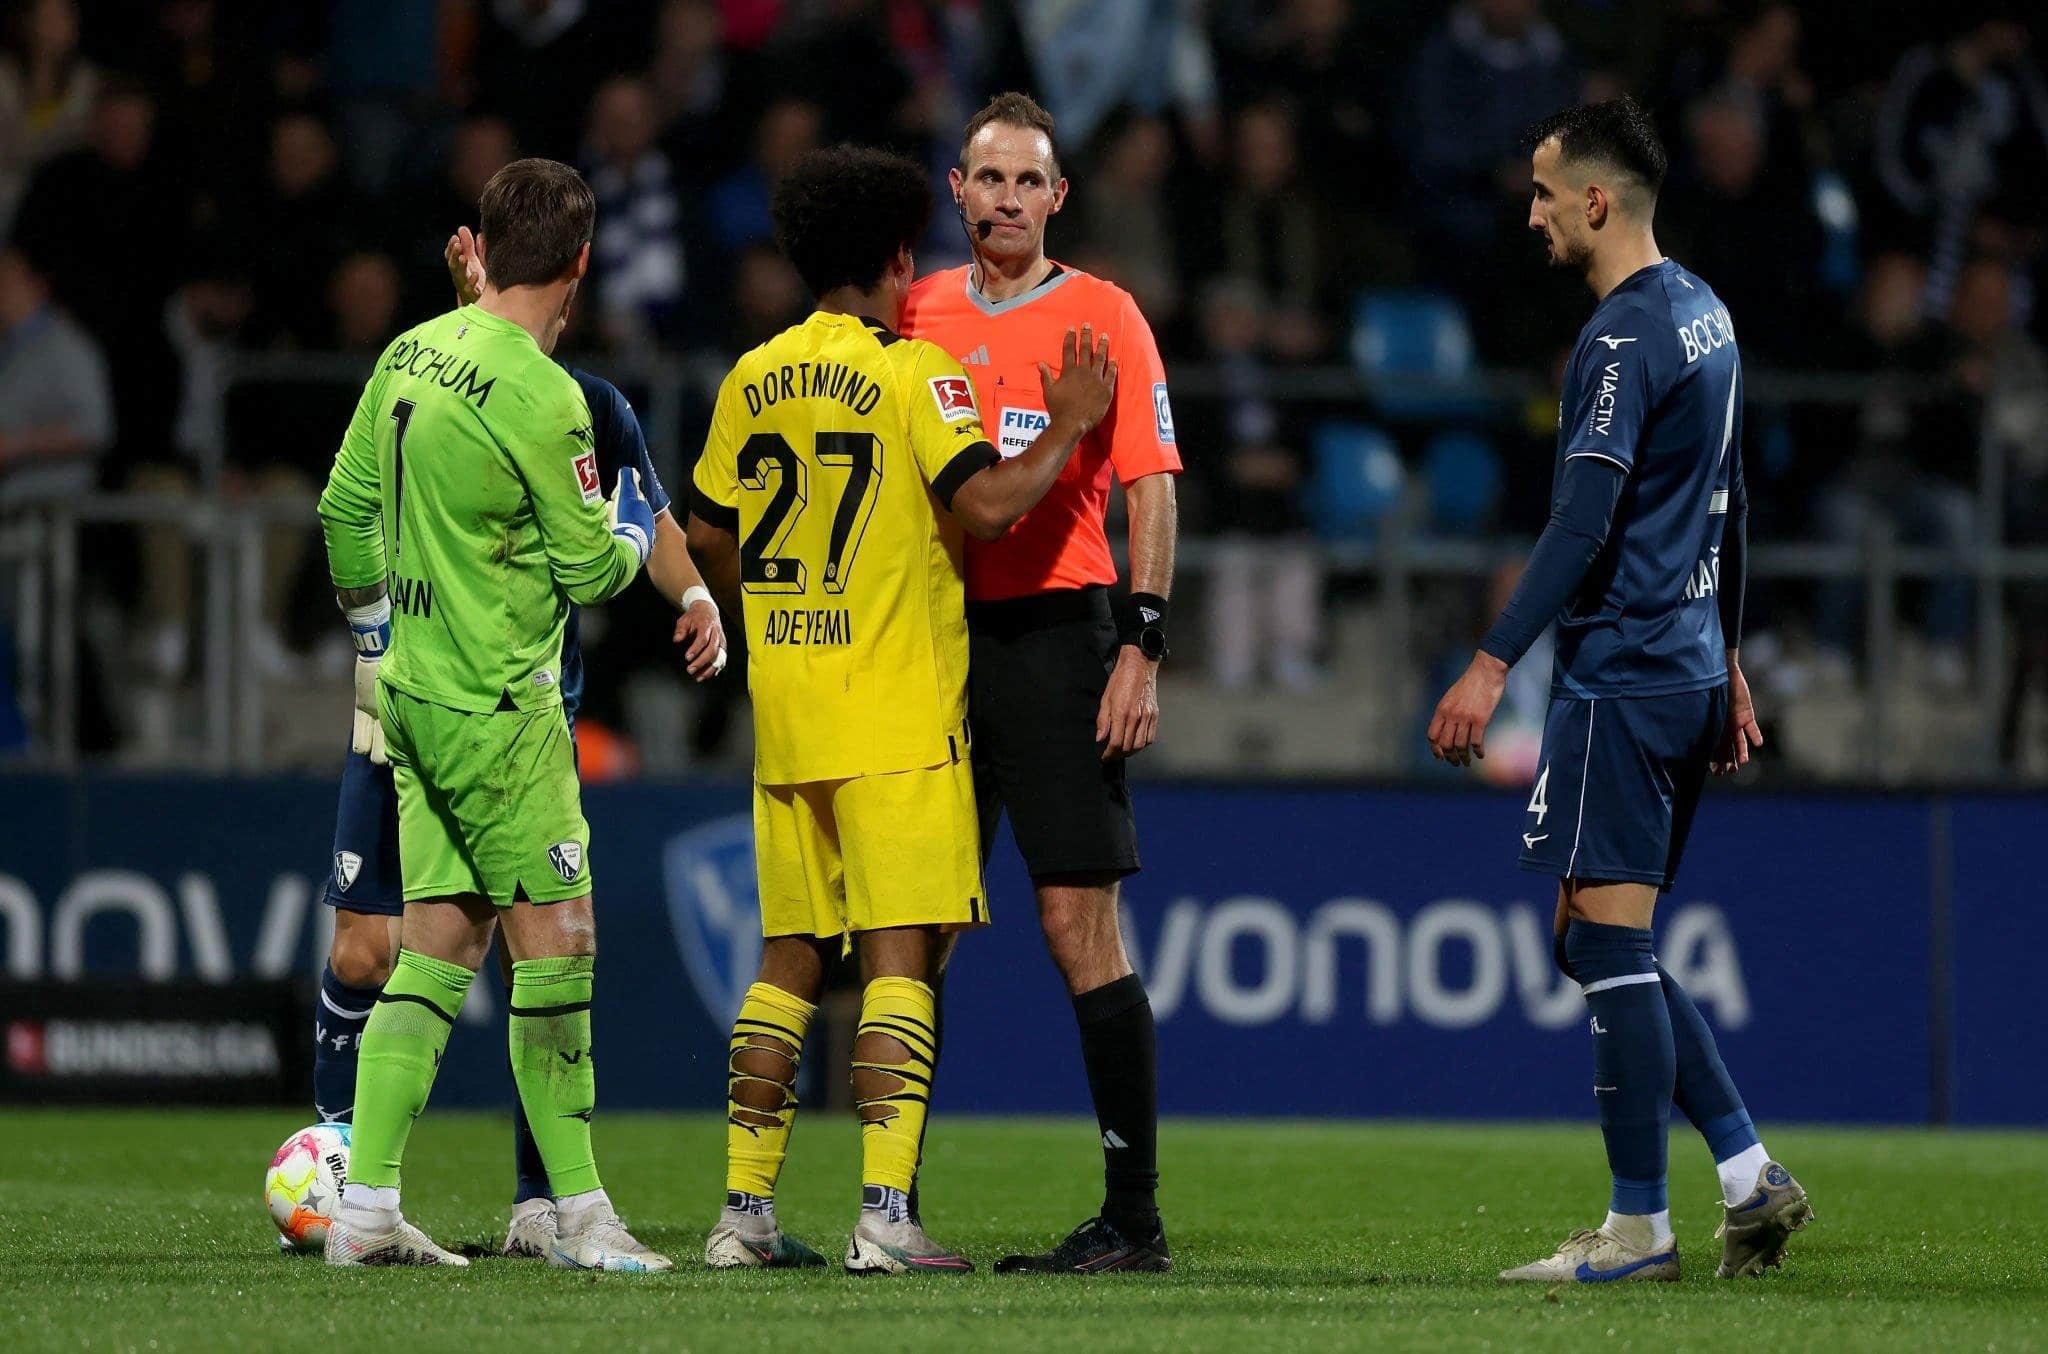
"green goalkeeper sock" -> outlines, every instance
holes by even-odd
[[[350,1183],[394,1188],[399,1184],[400,1164],[413,1122],[426,1105],[451,1029],[475,973],[459,965],[401,949],[392,975],[383,988],[360,1038],[357,1092],[350,1166]]]
[[[554,1195],[559,1199],[601,1188],[592,1146],[590,1121],[595,1101],[595,1081],[591,1050],[591,1002],[595,959],[589,955],[515,961],[509,1023],[510,1050],[515,1082]]]

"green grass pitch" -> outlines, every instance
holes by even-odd
[[[329,1271],[315,1258],[280,1257],[259,1194],[270,1151],[306,1116],[273,1112],[0,1112],[0,1350],[249,1349],[338,1351],[663,1350],[1216,1350],[1365,1348],[1930,1349],[1957,1351],[2048,1349],[2048,1134],[1772,1129],[1767,1142],[1811,1190],[1819,1220],[1798,1238],[1785,1270],[1756,1281],[1714,1279],[1717,1186],[1697,1138],[1674,1132],[1674,1211],[1686,1273],[1682,1284],[1549,1290],[1494,1282],[1498,1269],[1543,1255],[1572,1227],[1599,1221],[1606,1186],[1594,1127],[1172,1121],[1163,1132],[1164,1203],[1179,1268],[1171,1278],[995,1279],[986,1265],[1007,1248],[1048,1243],[1092,1210],[1100,1157],[1083,1122],[940,1119],[926,1171],[928,1224],[984,1266],[973,1276],[857,1280],[841,1273],[711,1275],[695,1265],[722,1188],[723,1121],[715,1116],[601,1116],[597,1143],[609,1188],[642,1237],[671,1251],[682,1266],[669,1276],[577,1276],[529,1262],[481,1261],[465,1272]],[[428,1111],[408,1151],[407,1214],[448,1245],[497,1239],[510,1191],[509,1130],[501,1118]],[[857,1201],[856,1135],[849,1119],[820,1113],[801,1122],[780,1198],[784,1224],[836,1259]]]

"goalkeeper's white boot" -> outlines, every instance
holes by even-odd
[[[1621,1281],[1676,1281],[1680,1278],[1679,1259],[1675,1239],[1645,1247],[1637,1247],[1604,1226],[1597,1229],[1575,1231],[1552,1256],[1500,1274],[1501,1280],[1549,1283],[1595,1283]]]
[[[515,1205],[501,1254],[511,1258],[546,1259],[557,1238],[557,1209],[551,1198],[533,1198]]]
[[[557,1208],[557,1235],[546,1253],[549,1264],[561,1268],[641,1273],[666,1272],[674,1267],[670,1258],[655,1251],[635,1239],[605,1199],[570,1212]]]
[[[347,1209],[339,1211],[329,1226],[324,1251],[326,1263],[333,1266],[436,1266],[467,1267],[468,1259],[442,1248],[417,1228],[394,1213],[388,1230],[350,1225]]]

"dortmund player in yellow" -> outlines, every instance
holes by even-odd
[[[779,242],[817,299],[813,315],[743,356],[722,385],[693,481],[689,547],[728,616],[745,614],[756,739],[754,822],[764,945],[761,973],[744,1000],[730,1041],[727,1202],[705,1252],[713,1268],[823,1264],[820,1255],[779,1231],[772,1201],[796,1109],[795,1082],[802,1045],[831,961],[857,938],[864,989],[851,1075],[863,1136],[862,1208],[843,1263],[851,1273],[967,1272],[969,1261],[929,1240],[908,1205],[922,1144],[935,1045],[933,983],[944,935],[987,922],[968,744],[962,530],[994,540],[1036,504],[1107,409],[1116,381],[1106,339],[1068,333],[1061,374],[1039,367],[1049,421],[1032,446],[1005,460],[986,439],[968,376],[943,349],[893,333],[915,274],[911,245],[929,223],[932,194],[918,165],[882,151],[844,147],[808,154],[779,185],[772,207]]]

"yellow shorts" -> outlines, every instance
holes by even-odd
[[[989,916],[979,857],[978,824],[970,763],[964,760],[925,769],[828,781],[755,786],[753,816],[763,936],[804,935],[823,937],[890,928],[931,925],[954,931],[987,924]]]

